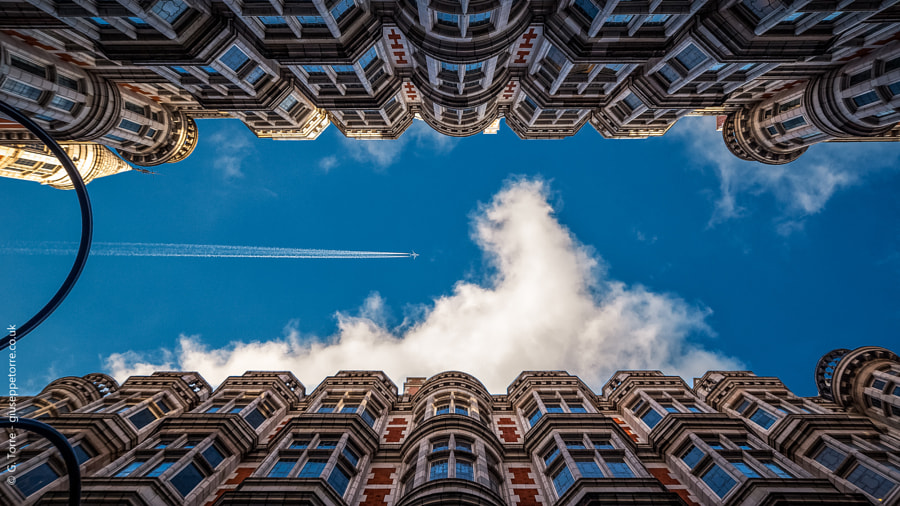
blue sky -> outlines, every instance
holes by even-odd
[[[427,376],[450,368],[474,373],[494,392],[502,392],[522,369],[568,369],[598,390],[615,369],[654,368],[691,378],[709,369],[738,367],[780,377],[799,395],[814,395],[813,371],[817,358],[833,348],[878,345],[899,349],[900,296],[900,143],[835,144],[814,146],[795,163],[775,167],[740,161],[727,152],[711,118],[685,118],[662,139],[606,141],[588,126],[573,138],[557,141],[521,141],[505,126],[497,134],[455,139],[440,136],[418,121],[397,141],[352,141],[330,127],[314,142],[259,140],[236,120],[199,120],[201,144],[185,162],[157,167],[158,176],[130,173],[97,180],[89,185],[95,216],[95,241],[214,244],[419,252],[419,259],[323,260],[91,257],[79,283],[59,310],[20,345],[20,372],[26,389],[34,393],[55,377],[103,371],[122,377],[161,368],[195,368],[213,383],[248,369],[291,369],[309,388],[340,368],[385,369],[399,386],[407,375]],[[3,178],[4,216],[0,223],[0,243],[78,240],[76,194]],[[12,254],[0,253],[4,324],[21,324],[52,295],[71,264],[70,257]]]

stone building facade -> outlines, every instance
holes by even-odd
[[[84,505],[340,505],[363,506],[459,505],[519,506],[552,505],[787,505],[792,504],[855,505],[900,503],[900,357],[884,348],[866,347],[835,351],[824,356],[816,366],[817,397],[797,397],[776,377],[759,377],[748,371],[710,371],[689,386],[683,379],[652,371],[620,371],[597,393],[576,377],[561,371],[525,371],[501,395],[489,393],[476,378],[461,372],[444,372],[428,378],[408,378],[400,391],[383,372],[343,371],[327,378],[309,394],[291,372],[250,372],[227,379],[215,390],[193,372],[162,372],[130,378],[121,385],[104,374],[59,378],[34,397],[17,399],[16,414],[41,419],[65,434],[75,449],[83,475]],[[40,438],[19,434],[15,439],[15,487],[4,478],[0,493],[1,504],[67,504],[65,470],[56,451]],[[0,452],[10,451],[6,436]]]
[[[99,143],[115,149],[129,162],[146,167],[184,159],[196,144],[195,118],[228,117],[241,119],[259,138],[314,139],[332,122],[345,136],[363,139],[396,139],[418,117],[443,134],[459,137],[495,130],[500,117],[522,139],[544,139],[571,136],[588,124],[605,138],[642,138],[661,135],[685,115],[719,115],[726,146],[739,158],[773,164],[790,162],[817,142],[900,140],[900,4],[893,0],[293,0],[0,0],[0,99],[17,107],[61,140]],[[28,139],[28,133],[8,127],[0,130],[0,143]]]

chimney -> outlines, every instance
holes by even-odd
[[[423,377],[408,377],[405,382],[403,387],[403,391],[404,395],[414,396],[419,390],[427,378]]]

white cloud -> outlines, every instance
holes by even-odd
[[[385,301],[375,293],[366,299],[358,315],[336,313],[337,331],[325,340],[301,336],[295,321],[288,326],[283,337],[264,341],[237,341],[220,348],[209,347],[200,337],[181,335],[176,352],[155,359],[129,352],[109,356],[105,367],[119,380],[156,369],[197,370],[215,385],[230,375],[261,369],[294,371],[309,388],[341,369],[385,370],[399,385],[407,376],[429,376],[445,370],[462,370],[478,376],[492,392],[502,392],[522,370],[563,369],[579,375],[597,390],[618,369],[658,369],[687,377],[699,375],[707,370],[740,368],[738,361],[707,349],[691,340],[692,335],[712,335],[705,321],[710,309],[689,304],[673,294],[657,293],[642,286],[630,286],[608,277],[601,260],[557,221],[547,198],[548,188],[542,181],[513,180],[488,204],[480,207],[473,220],[472,236],[485,255],[489,271],[483,285],[459,280],[449,294],[440,297],[396,328],[387,328]]]
[[[339,164],[337,156],[331,155],[325,157],[320,160],[318,165],[320,169],[327,173],[328,172]]]
[[[226,180],[244,178],[243,163],[245,159],[252,155],[252,147],[249,141],[245,136],[238,132],[238,128],[229,124],[209,136],[210,145],[216,146],[216,153],[213,158],[213,167],[219,171]]]
[[[373,165],[377,169],[383,169],[392,165],[399,160],[404,150],[410,147],[415,148],[417,154],[421,153],[423,156],[440,155],[446,154],[453,150],[458,140],[457,138],[446,136],[434,130],[423,121],[417,120],[397,140],[365,140],[346,138],[341,139],[348,156],[357,162]]]
[[[802,229],[807,218],[822,211],[830,198],[839,191],[862,183],[872,173],[883,170],[897,170],[900,165],[900,151],[891,143],[824,143],[813,146],[797,160],[785,165],[769,165],[741,160],[728,151],[719,132],[715,130],[715,121],[713,117],[692,118],[681,119],[673,129],[675,136],[689,137],[693,152],[700,156],[704,165],[712,166],[719,180],[719,195],[709,225],[713,226],[728,220],[744,216],[750,212],[739,202],[748,200],[745,196],[773,195],[781,210],[781,215],[775,221],[777,232],[785,236]]]

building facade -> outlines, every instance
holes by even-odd
[[[380,371],[340,371],[309,392],[290,372],[251,372],[229,378],[214,390],[195,372],[164,372],[132,377],[120,385],[104,374],[59,378],[34,397],[14,399],[16,415],[42,419],[66,435],[75,449],[83,475],[83,502],[92,505],[340,505],[363,506],[459,505],[773,505],[806,504],[836,505],[900,504],[900,358],[879,346],[851,350],[836,350],[823,357],[816,367],[817,397],[796,397],[775,377],[759,377],[748,371],[710,371],[689,387],[682,379],[653,371],[618,371],[600,392],[594,392],[577,377],[561,371],[527,371],[519,375],[502,395],[490,394],[476,378],[462,372],[445,372],[429,378],[408,378],[401,391]],[[4,470],[0,504],[68,504],[65,471],[57,452],[38,437],[20,433],[0,448],[16,456],[14,471]],[[6,478],[15,475],[14,487]]]
[[[314,139],[332,122],[345,136],[363,139],[395,139],[418,117],[443,134],[457,136],[496,131],[500,117],[520,137],[534,140],[571,136],[588,124],[606,138],[642,138],[661,135],[685,115],[719,115],[725,143],[737,157],[775,165],[798,158],[812,143],[839,141],[900,140],[900,5],[894,0],[388,0],[0,0],[0,100],[18,107],[60,140],[104,144],[135,165],[150,166],[184,159],[197,143],[194,118],[228,117],[241,119],[259,138]],[[29,140],[29,133],[10,126],[0,130],[0,143]]]

